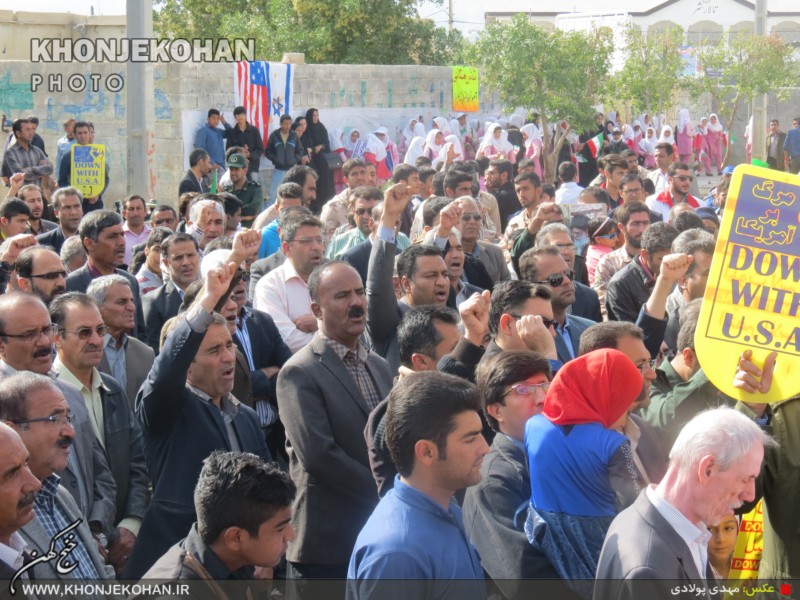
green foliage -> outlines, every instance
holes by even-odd
[[[682,84],[683,63],[680,54],[680,48],[684,40],[684,32],[679,26],[659,32],[645,34],[630,25],[625,32],[625,37],[628,55],[624,68],[613,76],[609,83],[608,93],[617,99],[631,102],[638,112],[644,112],[650,114],[659,114],[666,111],[671,104],[673,96]]]
[[[456,64],[462,61],[466,43],[459,31],[449,33],[429,20],[418,19],[415,0],[229,0],[225,2],[206,0],[157,0],[154,15],[154,26],[159,36],[167,37],[256,38],[257,59],[279,60],[284,52],[305,52],[308,63],[389,64]]]
[[[545,148],[549,148],[549,132],[548,121],[569,123],[567,128],[558,127],[553,154],[545,155],[546,179],[553,181],[555,158],[571,132],[592,128],[594,124],[595,104],[608,76],[610,57],[613,49],[611,29],[603,28],[587,33],[545,29],[532,24],[525,14],[518,14],[509,21],[492,23],[485,28],[476,42],[473,55],[482,66],[481,80],[489,89],[498,91],[506,108],[520,107],[541,114]]]

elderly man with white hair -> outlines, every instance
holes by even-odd
[[[224,206],[216,195],[206,194],[201,196],[191,205],[187,227],[187,233],[191,234],[197,242],[201,253],[212,240],[223,235],[225,230],[225,217]]]
[[[668,470],[659,484],[648,487],[631,506],[617,516],[608,531],[599,560],[593,599],[669,598],[668,589],[677,583],[691,583],[706,587],[715,579],[708,558],[709,526],[717,525],[725,516],[731,515],[746,502],[754,501],[756,480],[760,473],[765,449],[774,447],[777,443],[751,419],[730,408],[718,408],[699,413],[682,429],[671,450]],[[669,580],[669,584],[656,582],[652,580]],[[636,580],[651,580],[641,583]]]

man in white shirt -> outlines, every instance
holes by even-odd
[[[669,168],[675,159],[674,152],[674,147],[668,143],[660,143],[656,146],[655,159],[658,167],[649,173],[648,178],[654,183],[655,189],[655,194],[658,195],[669,187],[668,174]]]
[[[668,597],[665,586],[660,594],[651,581],[643,585],[635,580],[670,580],[669,586],[690,582],[705,587],[714,582],[714,574],[708,560],[709,525],[716,525],[726,516],[755,498],[755,482],[761,470],[765,447],[773,447],[777,443],[746,415],[729,408],[718,408],[701,413],[692,419],[680,433],[670,453],[670,462],[667,472],[659,484],[648,487],[633,504],[618,515],[610,526],[599,559],[594,592],[594,599],[616,598],[625,600],[644,597],[644,590],[652,597]]]
[[[287,218],[280,231],[281,248],[287,258],[281,266],[271,271],[258,282],[255,290],[254,307],[267,313],[272,317],[283,339],[292,351],[296,352],[305,346],[313,337],[317,329],[317,320],[311,312],[311,299],[308,291],[307,282],[311,273],[323,260],[324,246],[321,221],[315,217],[299,212]]]
[[[24,540],[17,530],[34,518],[34,502],[36,495],[42,484],[31,472],[28,466],[29,452],[17,433],[7,424],[0,422],[0,476],[4,482],[0,502],[0,579],[10,579],[23,564],[23,554],[27,546]]]
[[[577,184],[578,176],[577,168],[573,162],[565,161],[558,166],[558,177],[561,184],[556,192],[555,199],[556,204],[560,205],[565,204],[577,204],[580,193],[584,188]]]

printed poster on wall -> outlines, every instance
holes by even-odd
[[[478,69],[473,67],[459,66],[452,67],[453,87],[453,110],[460,112],[477,112],[479,109],[479,90]]]

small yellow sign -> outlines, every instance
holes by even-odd
[[[473,67],[459,66],[452,67],[453,87],[453,110],[461,112],[477,112],[479,109],[479,88],[478,69]]]
[[[81,191],[85,198],[93,198],[99,196],[105,186],[106,160],[106,145],[98,144],[82,145],[74,144],[71,148],[70,185]]]
[[[741,522],[732,560],[729,579],[758,579],[760,563],[763,550],[763,500],[760,500],[752,511],[742,516]]]
[[[704,372],[718,389],[733,398],[746,401],[776,402],[790,398],[800,391],[800,297],[800,177],[778,171],[742,164],[734,170],[695,337],[695,349]],[[770,352],[778,352],[771,390],[766,394],[751,394],[735,388],[733,382],[740,356],[745,349],[752,349],[754,363],[761,367]]]

